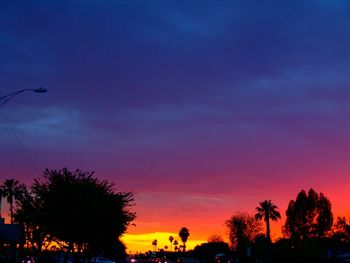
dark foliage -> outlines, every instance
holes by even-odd
[[[179,232],[179,236],[181,239],[183,243],[183,251],[187,250],[186,249],[186,244],[187,240],[190,235],[189,231],[186,227],[182,227]]]
[[[270,220],[275,221],[276,221],[281,218],[281,214],[277,211],[278,207],[277,206],[273,204],[271,200],[265,200],[261,202],[260,202],[258,207],[256,207],[256,210],[255,219],[260,220],[264,220],[266,224],[266,237],[269,243],[271,241],[270,234]]]
[[[350,225],[347,221],[345,217],[338,217],[332,229],[332,235],[335,241],[340,244],[345,244],[349,245],[350,243]]]
[[[319,195],[311,188],[308,193],[308,194],[303,190],[298,194],[296,200],[291,200],[289,203],[288,208],[286,212],[287,217],[284,228],[284,233],[288,236],[295,240],[303,240],[309,238],[320,237],[324,237],[331,228],[333,223],[333,217],[331,209],[331,204],[328,198],[321,193]]]
[[[229,229],[229,234],[231,245],[235,250],[241,244],[249,242],[253,242],[254,240],[261,231],[261,223],[252,216],[247,213],[240,212],[233,215],[230,219],[226,221],[226,225]]]
[[[116,247],[126,249],[118,239],[126,230],[129,225],[135,218],[135,214],[129,210],[134,198],[131,192],[116,192],[113,184],[103,180],[98,180],[93,174],[93,172],[85,172],[78,170],[72,172],[67,169],[57,170],[50,170],[46,169],[42,180],[35,180],[31,188],[31,192],[27,191],[23,197],[18,203],[18,208],[16,212],[16,219],[26,224],[30,229],[38,229],[43,236],[49,236],[62,244],[67,245],[69,250],[75,249],[81,252],[85,251],[94,254],[104,253],[116,257]]]
[[[22,186],[21,194],[17,196],[16,203],[16,208],[15,212],[14,217],[15,222],[25,225],[25,231],[26,239],[30,244],[34,251],[40,255],[44,245],[48,246],[51,242],[51,238],[48,231],[44,226],[44,215],[42,193],[42,188],[37,186],[38,185],[33,185],[29,191],[26,186]]]
[[[226,221],[226,225],[229,229],[229,236],[232,248],[236,251],[237,257],[242,260],[248,255],[250,254],[251,249],[253,242],[258,235],[261,231],[261,223],[252,216],[247,213],[235,213],[230,219]]]
[[[2,196],[5,197],[10,206],[10,219],[11,225],[13,222],[13,206],[14,200],[16,200],[21,193],[22,189],[25,186],[21,185],[20,185],[19,181],[12,179],[8,179],[4,181],[4,182],[0,187]],[[1,214],[1,203],[0,205],[0,216]]]
[[[208,243],[214,243],[219,242],[217,243],[224,242],[224,240],[221,236],[217,234],[215,234],[211,235],[208,239]]]

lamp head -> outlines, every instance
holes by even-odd
[[[47,89],[41,87],[38,89],[34,89],[34,92],[41,93],[46,93],[47,91]]]

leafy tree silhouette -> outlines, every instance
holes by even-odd
[[[333,217],[331,209],[331,204],[328,198],[321,193],[319,195],[312,189],[310,189],[307,195],[304,190],[298,193],[296,200],[291,200],[289,203],[288,208],[286,212],[287,218],[284,227],[284,233],[289,236],[294,240],[304,240],[308,238],[316,237],[317,238],[324,237],[327,232],[331,229],[333,222]]]
[[[186,249],[186,243],[188,239],[188,238],[190,235],[189,231],[186,227],[182,227],[179,232],[179,238],[180,236],[182,243],[183,241],[183,250],[185,253]]]
[[[347,221],[345,217],[337,217],[337,219],[332,228],[332,235],[334,239],[340,243],[350,244],[350,225]]]
[[[13,221],[13,205],[14,199],[15,199],[20,195],[22,187],[19,183],[19,181],[12,179],[6,179],[1,187],[2,189],[2,193],[3,197],[5,197],[10,206],[10,222],[12,225]]]
[[[244,261],[248,247],[252,247],[251,246],[254,240],[261,231],[261,223],[254,218],[255,217],[245,212],[239,212],[234,214],[230,219],[226,221],[226,225],[229,230],[229,236],[231,245],[236,252],[239,258]]]
[[[35,180],[31,188],[32,190],[30,194],[33,200],[40,200],[37,202],[33,202],[34,211],[40,214],[38,221],[33,222],[39,225],[40,229],[65,246],[67,253],[74,250],[79,251],[84,251],[95,255],[103,253],[107,256],[114,258],[125,253],[125,251],[117,251],[116,247],[122,249],[126,247],[120,242],[119,238],[135,218],[135,214],[129,210],[133,202],[133,195],[129,192],[117,192],[113,184],[105,180],[99,180],[95,177],[93,172],[84,172],[80,170],[70,171],[66,168],[60,170],[45,170],[43,178]],[[28,220],[27,223],[31,223],[30,218],[28,214],[31,209],[26,209],[25,205],[27,202],[19,202],[18,217],[21,211],[23,220]],[[31,201],[28,196],[28,202]]]
[[[215,243],[224,242],[223,238],[219,235],[218,234],[215,234],[211,235],[208,239],[208,243]]]
[[[22,186],[22,189],[16,200],[17,206],[14,213],[14,222],[22,224],[25,226],[25,233],[27,242],[29,242],[34,251],[40,258],[44,244],[47,248],[49,246],[52,240],[47,230],[43,229],[43,201],[41,197],[42,195],[41,191],[42,191],[41,187],[36,187],[34,186],[29,190],[26,186]]]

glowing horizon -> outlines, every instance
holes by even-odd
[[[182,245],[181,239],[178,237],[177,233],[165,232],[154,232],[156,233],[136,234],[126,234],[120,239],[125,243],[127,247],[127,252],[131,254],[144,253],[144,252],[153,251],[152,241],[156,238],[158,242],[157,249],[164,249],[165,246],[169,246],[168,247],[167,251],[171,251],[171,244],[169,240],[169,236],[173,236],[175,241],[176,239],[179,243],[179,245]],[[206,240],[193,240],[190,237],[186,243],[186,250],[190,250],[195,248],[195,246],[207,242]],[[174,245],[172,245],[172,251],[174,251]]]
[[[252,215],[255,213],[255,206],[254,209],[250,208],[235,210],[230,213],[226,213],[213,216],[207,213],[202,214],[202,216],[209,217],[208,221],[195,218],[186,217],[185,220],[182,218],[179,220],[166,220],[166,218],[157,216],[159,220],[157,221],[152,218],[149,223],[147,218],[135,219],[136,226],[129,226],[128,230],[121,238],[122,242],[126,245],[127,253],[133,254],[153,251],[152,241],[157,238],[158,242],[157,250],[168,246],[168,251],[170,251],[170,245],[169,236],[173,236],[175,240],[182,244],[180,237],[178,236],[178,232],[182,226],[189,228],[190,235],[186,244],[187,250],[194,249],[196,245],[208,242],[208,238],[215,234],[221,236],[225,242],[229,243],[228,236],[228,230],[224,224],[235,212],[240,212],[245,211]],[[344,216],[350,219],[350,212],[347,206],[348,194],[344,192],[345,196],[335,195],[334,193],[330,195],[323,191],[319,191],[315,189],[318,193],[322,192],[330,199],[332,206],[332,210],[335,221],[338,216]],[[279,206],[279,210],[282,216],[281,220],[274,222],[271,221],[271,236],[274,241],[282,236],[281,228],[286,220],[285,213],[288,203],[283,206]],[[5,219],[5,223],[9,223],[9,206],[3,198],[2,211],[2,215]],[[265,222],[262,221],[262,234],[265,234]],[[295,199],[297,194],[301,189],[288,199]],[[179,222],[187,220],[187,223],[181,225]],[[172,229],[177,231],[166,231],[166,229]],[[338,187],[339,192],[344,190]],[[163,220],[166,224],[160,224]],[[335,202],[331,199],[335,197]],[[303,190],[309,190],[307,187]],[[256,206],[259,204],[256,201]],[[150,215],[144,215],[147,217]]]

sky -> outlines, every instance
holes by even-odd
[[[43,95],[26,91],[0,108],[0,180],[14,178],[28,184],[42,175],[44,169],[76,168],[94,172],[97,177],[114,182],[120,191],[133,191],[135,199],[136,226],[130,226],[123,240],[131,252],[152,250],[151,242],[157,238],[159,246],[170,245],[166,238],[171,234],[178,239],[177,232],[184,226],[190,230],[189,247],[205,241],[215,233],[227,238],[225,221],[238,211],[253,213],[260,200],[271,199],[284,215],[289,201],[301,190],[312,188],[323,193],[331,200],[334,214],[349,216],[350,160],[350,2],[346,0],[272,1],[110,1],[0,0],[0,96],[25,88],[45,87],[49,91]],[[273,225],[273,235],[279,236],[283,221]]]

